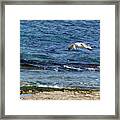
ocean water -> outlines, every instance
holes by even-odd
[[[90,88],[99,89],[100,87],[100,21],[98,20],[21,20],[20,23],[20,80],[22,81],[29,82],[38,86],[45,87],[54,87],[85,88]],[[92,50],[85,49],[69,50],[68,51],[68,46],[73,43],[75,43],[76,42],[82,42],[92,47]]]

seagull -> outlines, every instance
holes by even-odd
[[[84,44],[86,43],[79,42],[75,42],[77,43],[73,43],[68,46],[68,50],[76,50],[78,48],[84,48],[90,50],[92,50],[92,47],[88,45]]]

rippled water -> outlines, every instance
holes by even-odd
[[[53,87],[68,87],[99,88],[100,86],[100,21],[98,20],[21,20],[20,23],[20,62],[21,66],[20,79],[22,81],[26,81],[35,83],[36,85],[46,87],[46,86]],[[68,50],[68,46],[73,43],[75,43],[76,42],[81,42],[85,43],[89,45],[93,48],[91,51],[87,49]]]

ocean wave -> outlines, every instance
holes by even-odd
[[[65,66],[63,67],[67,69],[80,71],[83,69],[79,68],[76,68],[72,66],[63,65]]]
[[[44,85],[41,84],[37,85],[37,87],[50,88],[67,88],[71,89],[78,88],[85,90],[94,89],[99,89],[99,86],[65,86],[61,87],[63,86],[53,85]]]
[[[55,85],[51,83],[47,84],[49,83],[42,83],[38,81],[34,82],[36,83],[24,82],[23,83],[25,84],[21,85],[21,87],[28,86],[32,86],[46,88],[67,88],[72,89],[79,88],[85,90],[89,90],[94,89],[98,90],[101,88],[99,86],[95,85],[96,86],[90,85],[90,84],[86,86],[87,85],[77,85],[79,84],[73,85],[69,83],[65,83],[64,85],[55,84],[57,85]]]
[[[81,67],[82,68],[78,67],[76,69],[76,67],[64,65],[64,68],[71,70],[81,71],[85,70],[92,71],[99,71],[99,68],[97,67],[89,67],[91,68],[87,67],[89,68],[83,67],[85,68]]]
[[[42,62],[27,60],[21,60],[21,64],[20,65],[21,69],[36,70],[50,70],[58,72],[65,71],[79,71],[77,72],[82,71],[99,71],[100,69],[100,68],[99,64],[81,64],[73,63],[65,64],[52,62],[48,62],[44,63],[46,62]]]
[[[64,88],[57,85],[44,85],[40,84],[36,86],[40,87],[44,87],[45,89],[45,87],[54,88]]]
[[[96,71],[98,69],[94,68],[86,68],[86,70],[92,71]]]

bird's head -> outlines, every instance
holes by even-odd
[[[73,44],[72,44],[68,46],[68,50],[69,50],[73,49]]]

